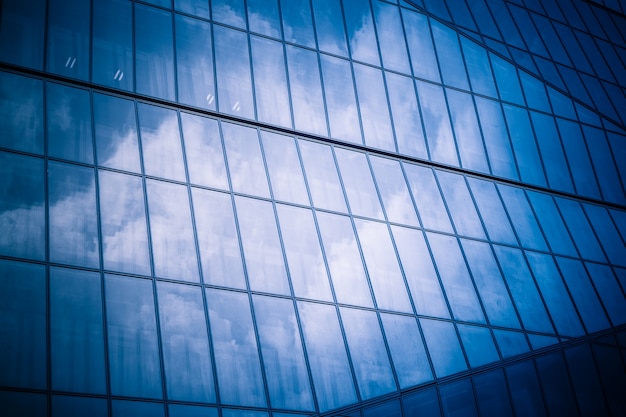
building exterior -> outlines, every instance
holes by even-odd
[[[2,0],[0,4],[0,412],[6,416],[209,416],[213,417],[380,416],[626,416],[626,79],[626,17],[621,2],[574,0],[212,0]]]

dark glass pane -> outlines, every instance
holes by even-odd
[[[44,35],[46,9],[44,0],[27,0],[25,1],[3,1],[0,5],[0,40],[0,60],[5,62],[37,69],[43,69]]]
[[[492,335],[488,328],[482,327],[458,324],[458,328],[461,339],[466,352],[470,367],[478,367],[486,364],[495,362],[499,360],[499,356],[494,343]]]
[[[0,391],[0,404],[2,404],[3,417],[47,417],[47,398],[46,394],[40,394],[9,391]]]
[[[513,415],[509,398],[507,391],[507,387],[502,370],[496,370],[488,373],[478,375],[473,378],[474,387],[481,416],[488,417],[512,417]]]
[[[111,404],[111,413],[112,417],[123,417],[127,416],[140,417],[164,417],[164,408],[163,404],[159,403],[143,402],[131,401],[113,400]]]
[[[89,79],[89,48],[90,26],[90,2],[75,2],[71,0],[54,0],[49,2],[48,17],[47,71],[54,73],[84,80]],[[38,27],[34,25],[30,29]]]
[[[43,154],[43,81],[7,73],[0,71],[0,125],[2,133],[0,137],[0,146],[26,152]]]
[[[529,360],[521,363],[507,367],[506,372],[516,417],[536,417],[547,416],[543,404],[542,397],[533,365]]]
[[[82,417],[88,415],[92,417],[108,417],[108,407],[106,399],[98,398],[93,398],[73,396],[66,396],[54,395],[52,398],[52,417]]]
[[[578,404],[581,416],[586,417],[604,416],[608,415],[607,409],[603,397],[602,389],[591,351],[588,345],[581,345],[565,350],[565,355],[567,362],[570,376],[571,376],[577,404]]]
[[[441,417],[441,413],[437,391],[435,388],[415,392],[403,397],[402,399],[405,416],[416,417]]]
[[[567,415],[574,416],[578,414],[574,396],[571,390],[567,372],[563,358],[559,352],[553,354],[538,357],[536,361],[538,368],[538,373],[541,380],[546,403],[550,415]]]
[[[474,401],[471,383],[469,380],[462,380],[451,384],[441,385],[440,390],[441,400],[444,412],[444,416],[449,417],[468,417],[477,416],[476,405]]]

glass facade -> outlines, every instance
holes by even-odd
[[[0,0],[0,408],[5,416],[313,417],[508,416],[626,416],[626,113],[626,18],[622,2],[605,0],[145,0]]]

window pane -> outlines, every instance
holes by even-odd
[[[164,407],[162,403],[141,402],[133,401],[113,400],[111,403],[111,413],[112,417],[121,417],[133,415],[133,416],[148,417],[164,417]]]
[[[40,394],[20,392],[10,391],[0,391],[0,401],[3,405],[3,412],[6,417],[43,417],[47,416],[47,394]]]
[[[105,275],[106,291],[106,303],[110,382],[112,395],[118,395],[152,398],[162,398],[161,375],[153,294],[152,281],[141,279],[110,275]]]
[[[369,1],[357,0],[343,0],[348,36],[348,41],[353,59],[378,66],[380,65],[375,31]]]
[[[496,348],[489,328],[459,324],[458,328],[460,336],[468,358],[469,363],[472,368],[481,366],[490,363],[498,361],[500,358]]]
[[[249,198],[235,197],[236,205],[247,273],[251,291],[262,291],[279,294],[290,294],[282,250],[276,226],[275,214],[271,203]]]
[[[267,165],[274,199],[290,202],[303,205],[309,205],[309,201],[297,150],[293,138],[264,131],[261,134],[265,158]]]
[[[0,253],[4,255],[43,260],[45,256],[45,242],[44,169],[43,161],[39,159],[0,151],[0,228],[3,232],[0,236]]]
[[[324,51],[344,57],[348,57],[346,38],[341,5],[341,2],[337,0],[313,0],[312,3],[315,16],[315,24],[317,31],[318,44],[320,51]]]
[[[44,266],[0,260],[0,315],[1,319],[0,334],[0,384],[4,386],[45,389],[47,376],[46,355],[47,350],[46,335],[46,294],[45,271]]]
[[[281,7],[284,35],[284,41],[294,43],[312,48],[316,46],[315,42],[311,12],[311,7],[308,0],[293,0],[281,3]]]
[[[42,69],[43,65],[44,37],[44,32],[46,13],[45,1],[41,0],[29,0],[27,1],[18,1],[4,2],[0,9],[0,25],[3,29],[0,33],[0,60],[22,66],[38,69]]]
[[[569,172],[560,138],[556,129],[554,118],[537,112],[532,111],[531,117],[534,128],[546,171],[548,179],[549,186],[554,189],[572,193],[574,192],[573,184]]]
[[[405,163],[403,164],[409,185],[415,200],[424,228],[453,233],[449,217],[432,170],[425,167]]]
[[[522,181],[532,184],[545,187],[546,183],[542,163],[540,158],[528,115],[527,110],[515,106],[507,105],[503,105],[514,150],[519,168]]]
[[[99,267],[99,246],[97,224],[95,186],[93,169],[49,161],[48,168],[49,216],[50,261],[95,268]]]
[[[292,127],[291,117],[288,93],[284,52],[282,43],[251,35],[251,41],[253,69],[255,85],[255,94],[257,109],[257,120],[275,125]]]
[[[441,386],[440,389],[441,400],[445,417],[478,417],[471,384],[469,380],[466,379],[447,384]]]
[[[246,288],[238,236],[233,215],[232,201],[230,195],[196,188],[192,188],[192,193],[198,240],[199,251],[201,260],[204,283],[237,288]]]
[[[570,382],[568,373],[561,353],[557,352],[546,355],[539,356],[536,361],[538,371],[542,384],[544,396],[550,415],[576,415],[578,411],[576,405],[576,401],[570,387]]]
[[[237,405],[264,407],[266,404],[257,345],[248,298],[247,294],[211,289],[207,289],[206,292],[219,386],[220,399],[222,403]]]
[[[331,147],[321,144],[302,140],[298,140],[298,144],[301,151],[303,165],[306,172],[307,181],[310,191],[314,206],[319,208],[343,212],[347,212],[344,195],[342,189],[337,172]]]
[[[441,412],[436,388],[434,387],[424,390],[417,391],[403,397],[403,405],[406,413],[413,413],[411,415],[430,417],[441,417]]]
[[[275,38],[281,39],[281,26],[279,16],[278,5],[277,0],[247,0],[249,31],[258,33]]]
[[[453,324],[448,322],[425,319],[420,319],[420,321],[428,349],[432,360],[436,375],[439,378],[459,372],[467,369],[465,361]]]
[[[201,288],[164,282],[157,282],[159,314],[164,364],[168,398],[174,400],[204,402],[215,402],[215,392],[205,315],[202,299]]]
[[[107,400],[103,398],[93,398],[73,396],[68,396],[54,395],[52,398],[52,417],[79,417],[87,415],[94,417],[108,417],[108,409]]]
[[[396,149],[394,138],[391,126],[391,121],[387,105],[384,82],[381,71],[371,67],[359,64],[354,64],[354,72],[358,97],[358,101],[363,123],[363,132],[366,144],[371,147],[388,150],[394,152]]]
[[[215,408],[211,408],[207,407],[186,405],[173,404],[169,404],[168,408],[169,416],[172,417],[218,417],[218,410]]]
[[[47,68],[49,72],[85,80],[89,79],[89,45],[90,23],[90,2],[74,2],[70,0],[55,0],[49,2],[48,17],[48,23]],[[31,30],[39,26],[32,25]]]
[[[572,169],[572,174],[577,193],[584,196],[600,198],[600,194],[585,143],[579,125],[570,121],[557,118],[557,124],[563,140],[563,145],[568,162]]]
[[[175,19],[176,29],[176,57],[178,92],[178,101],[187,104],[215,111],[216,105],[211,30],[211,25],[207,22],[182,16],[177,14]]]
[[[495,77],[500,94],[500,98],[505,101],[511,102],[520,105],[524,105],[524,100],[515,67],[511,64],[503,59],[491,53],[489,53],[491,60]]]
[[[327,305],[312,303],[299,302],[298,307],[303,330],[304,338],[319,408],[322,412],[346,405],[355,403],[357,400],[351,372],[343,340],[338,322],[335,307]]]
[[[500,352],[503,358],[507,358],[530,351],[530,349],[524,333],[504,330],[494,329],[493,332],[500,350]],[[530,338],[535,335],[529,335]]]
[[[384,68],[401,72],[406,74],[410,74],[410,70],[404,35],[402,31],[402,25],[398,8],[379,1],[374,1],[373,3],[376,25],[380,42],[380,47]]]
[[[535,213],[544,232],[548,242],[553,252],[566,255],[577,257],[578,255],[561,217],[551,196],[547,194],[528,191],[527,194]]]
[[[0,139],[0,146],[22,151],[43,154],[43,143],[43,81],[2,72],[0,72],[0,125],[2,132]]]
[[[379,157],[371,156],[370,161],[373,169],[384,206],[387,218],[389,222],[395,222],[409,225],[419,227],[417,216],[409,193],[401,166],[398,161]]]
[[[484,225],[491,241],[513,245],[517,245],[517,240],[506,212],[501,201],[495,185],[493,182],[470,177],[466,177],[478,208]]]
[[[463,52],[473,92],[497,98],[497,93],[488,58],[486,48],[463,36],[460,37]],[[477,3],[475,1],[473,5]]]
[[[610,263],[622,266],[626,266],[626,246],[620,237],[616,228],[606,209],[600,206],[588,204],[584,204],[583,207],[590,221],[596,232],[608,258]]]
[[[299,331],[292,301],[273,297],[257,296],[253,297],[255,312],[255,318],[258,326],[260,342],[263,356],[270,399],[272,407],[285,409],[302,410],[315,410]]]
[[[313,220],[312,211],[280,204],[277,209],[292,285],[295,296],[320,300],[333,301],[325,265],[316,228]]]
[[[366,156],[365,154],[344,149],[336,148],[335,153],[352,214],[383,220],[384,216]]]
[[[521,363],[505,368],[512,400],[516,415],[524,415],[541,417],[546,416],[542,399],[542,395],[540,389],[533,364],[529,360]]]
[[[498,189],[511,219],[515,219],[512,223],[516,232],[522,247],[544,251],[548,251],[548,248],[533,212],[531,208],[524,192],[522,189],[498,184]]]
[[[414,76],[437,82],[440,82],[439,70],[434,51],[433,41],[431,35],[428,18],[425,15],[402,8],[402,15],[405,25],[406,36],[409,49]]]
[[[469,86],[458,39],[458,35],[456,31],[434,20],[431,20],[431,26],[443,79],[443,83],[448,86],[457,87],[467,91],[469,90]]]
[[[418,94],[423,115],[423,118],[431,160],[455,166],[459,166],[456,148],[453,136],[445,100],[442,87],[423,82],[417,80]]]
[[[577,201],[561,198],[555,198],[558,207],[565,221],[582,258],[593,260],[600,262],[606,262],[606,258],[596,237],[585,215],[581,206]]]
[[[463,176],[443,171],[438,171],[437,176],[457,233],[460,235],[484,239],[486,238],[483,229],[482,224],[474,206],[472,198],[468,191],[467,185]]]
[[[52,386],[53,390],[102,394],[106,393],[106,382],[104,360],[104,337],[100,273],[58,268],[50,268],[50,315]]]
[[[603,265],[590,263],[586,263],[587,268],[590,275],[603,303],[614,326],[626,323],[626,300],[610,267]]]
[[[474,385],[481,415],[488,417],[513,417],[510,400],[508,395],[506,382],[502,370],[496,370],[488,373],[478,375],[473,378]]]
[[[246,20],[244,4],[244,0],[211,0],[212,16],[215,21],[245,29],[246,25]]]
[[[204,18],[209,19],[209,5],[206,1],[202,0],[174,0],[174,8],[179,11],[197,16]]]
[[[135,107],[132,101],[110,96],[95,93],[92,94],[94,110],[94,125],[98,164],[104,166],[134,172],[141,172],[139,153],[139,147],[137,135],[137,125]]]

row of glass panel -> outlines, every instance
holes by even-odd
[[[48,280],[43,265],[0,260],[0,312],[3,318],[0,387],[46,389],[50,369],[51,390],[142,398],[165,398],[176,401],[216,403],[222,404],[305,411],[325,411],[375,397],[459,372],[522,353],[535,349],[559,342],[556,338],[437,320],[358,309],[210,288],[106,274],[103,282],[98,272],[50,267]],[[544,308],[532,308],[527,312],[549,324]],[[528,303],[533,303],[533,291],[519,287]],[[598,322],[602,316],[600,311],[590,311],[589,319]],[[50,366],[47,365],[47,333],[49,337]],[[575,311],[563,311],[564,315],[575,315]],[[546,298],[556,295],[543,291]],[[557,288],[556,282],[544,284]]]
[[[489,13],[488,6],[495,17],[508,48],[490,39],[485,40],[488,46],[507,56],[512,57],[519,65],[559,87],[569,91],[574,97],[597,108],[611,118],[625,122],[620,110],[626,106],[626,99],[622,90],[616,83],[621,84],[626,77],[624,38],[608,14],[583,2],[576,2],[560,7],[552,2],[544,2],[549,10],[547,18],[541,15],[546,13],[534,7],[530,10],[509,3],[508,8],[506,2],[489,2],[473,1],[471,9],[480,26],[480,35],[501,39],[497,28]],[[461,0],[448,3],[452,18],[442,2],[426,2],[429,11],[436,16],[477,32],[465,2]],[[583,9],[584,23],[576,12],[576,7]],[[561,24],[567,21],[560,11],[566,14],[571,23]],[[594,14],[601,20],[600,26]],[[596,37],[589,36],[590,30]],[[602,78],[602,82],[593,77]],[[532,57],[525,52],[531,52]]]
[[[508,104],[502,107],[496,102],[420,81],[415,85],[410,78],[337,58],[254,36],[248,38],[243,32],[219,26],[214,27],[217,85],[216,92],[212,61],[211,24],[176,14],[176,59],[178,78],[178,95],[180,102],[214,110],[219,100],[219,111],[283,126],[358,143],[378,148],[561,190],[620,203],[626,200],[620,182],[619,173],[610,155],[611,146],[616,154],[625,153],[624,137],[611,133],[608,138],[600,130],[585,126],[585,140],[577,124],[533,111],[529,113],[522,109]],[[151,7],[137,5],[137,19],[144,19],[152,28],[143,28],[136,37],[146,36],[152,43],[142,50],[139,38],[135,44],[138,68],[137,92],[174,100],[174,52],[171,35],[163,28],[171,27],[171,14]],[[572,101],[551,88],[546,89],[540,81],[521,71],[519,80],[515,67],[495,55],[490,55],[501,99],[521,105],[525,105],[524,94],[530,108],[549,113],[553,109],[560,116],[577,120]],[[498,97],[486,50],[467,39],[461,38],[474,92]],[[446,39],[446,53],[439,53],[444,83],[469,90],[464,69],[460,74],[446,73],[464,68],[457,33],[444,26],[440,26],[434,33]],[[126,50],[110,42],[99,42],[113,50],[126,51],[122,54],[130,69],[119,63],[108,69],[106,62],[93,62],[93,70],[110,72],[106,81],[94,78],[95,82],[133,90],[132,62],[131,23],[129,19]],[[430,32],[426,16],[414,13],[422,22],[407,26],[420,31],[408,37],[421,40],[415,54],[424,70],[432,73],[416,75],[440,81],[432,43],[423,41]],[[588,110],[578,106],[578,111],[585,121],[599,124]],[[119,4],[130,13],[131,3],[125,2]],[[95,56],[105,59],[111,55],[103,51]],[[248,50],[252,53],[253,82]],[[563,176],[569,165],[574,173]],[[110,14],[116,16],[126,13],[120,10]],[[594,178],[594,170],[600,180],[588,182]],[[589,144],[589,152],[582,145],[585,141]]]

